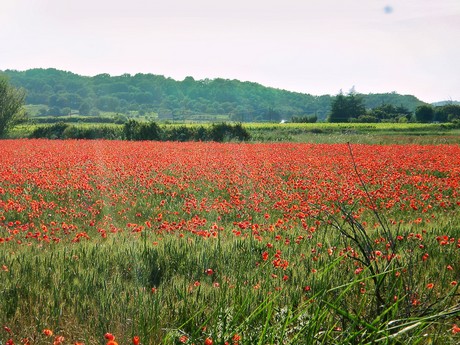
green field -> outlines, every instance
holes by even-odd
[[[344,143],[348,142],[368,144],[449,144],[460,144],[460,128],[453,124],[425,124],[405,123],[351,124],[317,123],[304,124],[288,123],[281,124],[267,123],[246,123],[242,126],[249,132],[252,142],[287,142],[336,143]],[[29,136],[38,126],[47,126],[43,124],[26,124],[15,127],[9,134],[9,138],[24,138]],[[107,123],[96,124],[84,122],[84,117],[81,122],[69,123],[77,128],[108,127],[114,129],[115,135],[122,140],[122,125]],[[163,128],[211,126],[210,124],[196,123],[158,123]]]
[[[129,344],[136,335],[144,345],[213,344],[247,345],[374,344],[459,344],[460,229],[459,224],[460,146],[264,143],[230,143],[81,140],[0,140],[0,293],[0,344],[12,344],[104,344],[106,332],[115,335],[118,344]]]

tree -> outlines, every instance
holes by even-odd
[[[328,120],[330,122],[349,122],[351,118],[357,118],[362,115],[365,115],[366,111],[362,97],[358,96],[352,89],[346,96],[341,92],[332,100],[331,107],[331,111]]]
[[[369,115],[376,118],[376,122],[399,122],[399,119],[403,117],[408,121],[411,113],[408,109],[401,105],[397,106],[387,103],[383,103],[379,106],[374,108],[369,111]]]
[[[438,106],[434,108],[434,121],[443,122],[452,121],[456,119],[460,119],[460,105],[452,104],[446,104],[442,106]]]
[[[415,111],[415,115],[417,122],[427,123],[432,121],[434,117],[434,110],[432,106],[428,105],[421,105],[423,106],[418,106]]]
[[[25,97],[25,92],[21,89],[17,89],[11,86],[5,77],[0,76],[0,137],[3,137],[8,131],[11,127],[24,120],[25,116],[25,111],[24,113],[23,108]]]
[[[79,114],[82,115],[89,115],[91,110],[91,107],[89,103],[88,102],[84,102],[80,105],[79,110]]]

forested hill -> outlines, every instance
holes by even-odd
[[[78,111],[82,115],[96,114],[101,111],[117,112],[121,114],[136,111],[143,113],[156,112],[160,119],[189,119],[199,115],[228,115],[230,119],[238,121],[278,121],[282,119],[288,120],[293,116],[316,115],[319,120],[324,120],[329,112],[333,96],[327,95],[318,96],[265,87],[257,83],[223,79],[212,79],[196,80],[189,76],[180,82],[160,75],[144,74],[113,76],[102,74],[92,77],[81,76],[73,73],[54,69],[33,69],[25,71],[7,70],[0,73],[6,74],[13,85],[27,90],[26,104],[43,104],[43,111],[54,116],[68,114],[69,110]],[[387,93],[362,95],[366,108],[373,108],[384,103],[397,106],[401,105],[412,111],[419,105],[425,104],[413,96]]]

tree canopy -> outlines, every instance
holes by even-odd
[[[0,137],[3,137],[6,132],[13,126],[20,121],[24,114],[21,110],[24,103],[25,94],[23,90],[14,88],[9,84],[8,80],[4,77],[0,76]]]
[[[360,95],[358,95],[353,91],[345,95],[341,92],[336,96],[331,105],[331,112],[328,118],[329,122],[349,122],[353,118],[358,118],[366,114],[366,110],[363,99]]]
[[[417,121],[425,123],[433,121],[434,115],[434,110],[432,106],[428,105],[423,105],[418,107],[417,107],[415,111],[415,116]]]
[[[315,117],[320,121],[324,121],[331,110],[331,102],[335,98],[329,95],[318,96],[266,87],[256,83],[218,78],[198,80],[188,76],[180,82],[161,75],[143,74],[112,76],[108,74],[100,74],[93,77],[87,77],[55,69],[32,69],[25,71],[4,70],[13,85],[24,88],[27,92],[26,104],[43,105],[43,114],[54,115],[67,115],[70,109],[83,115],[96,115],[102,111],[117,112],[124,115],[132,111],[141,113],[156,112],[160,119],[183,120],[189,119],[195,115],[226,115],[231,119],[237,121],[274,121],[289,120],[293,117]],[[392,93],[385,94],[355,95],[362,98],[365,108],[371,108],[384,102],[396,106],[402,105],[412,112],[417,106],[425,104],[413,96],[405,96]]]

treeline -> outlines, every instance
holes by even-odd
[[[154,122],[140,122],[131,119],[122,126],[84,126],[74,125],[63,122],[56,123],[51,125],[37,127],[31,134],[29,138],[65,139],[98,139],[121,140],[143,140],[166,141],[213,141],[217,142],[232,141],[246,141],[250,139],[250,135],[246,129],[240,123],[234,124],[221,123],[204,126],[198,126],[188,127],[183,125],[177,126],[161,126]]]
[[[118,124],[124,124],[128,120],[126,117],[116,116],[47,116],[43,117],[34,117],[31,119],[29,119],[31,123],[36,124],[53,124],[61,122],[68,123],[76,123],[78,124],[83,123],[106,124],[111,124],[109,123]]]
[[[102,74],[92,77],[87,77],[54,69],[33,69],[24,71],[7,70],[3,72],[14,86],[23,88],[27,91],[26,104],[43,105],[39,115],[68,115],[73,112],[82,115],[100,116],[100,112],[114,112],[127,115],[133,112],[140,115],[152,113],[160,120],[185,121],[197,115],[226,115],[229,120],[241,122],[256,121],[278,122],[282,120],[303,119],[316,117],[318,121],[325,121],[331,110],[331,103],[336,97],[328,95],[317,96],[266,87],[256,83],[222,79],[212,79],[196,80],[192,77],[187,77],[180,82],[160,75],[144,74],[113,76]],[[365,107],[373,108],[381,104],[390,104],[404,107],[413,112],[417,106],[425,104],[413,96],[392,93],[362,95]]]
[[[352,90],[345,96],[342,92],[334,98],[331,104],[331,111],[328,117],[329,122],[343,123],[348,122],[374,123],[385,122],[419,122],[423,123],[438,122],[460,122],[460,105],[447,103],[441,106],[433,106],[426,104],[419,105],[413,111],[402,105],[395,106],[394,104],[384,103],[372,108],[367,108],[363,97]]]

